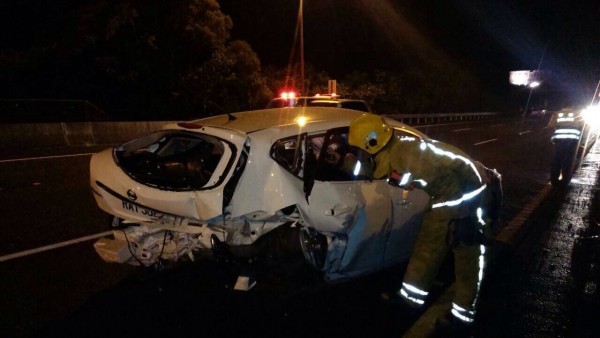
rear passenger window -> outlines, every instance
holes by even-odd
[[[302,178],[303,174],[302,170],[304,157],[306,133],[297,136],[281,139],[274,143],[271,149],[271,157],[280,165],[295,175]]]

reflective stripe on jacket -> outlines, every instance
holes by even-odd
[[[388,176],[394,169],[403,175],[409,175],[411,181],[418,181],[422,183],[423,190],[431,196],[434,203],[441,203],[459,198],[465,194],[480,189],[484,184],[483,180],[474,163],[466,154],[457,148],[441,142],[428,142],[411,139],[401,139],[395,135],[387,146],[377,154],[375,158],[376,165],[374,174],[374,178],[382,178]]]

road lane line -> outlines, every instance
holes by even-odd
[[[471,128],[461,128],[463,129],[459,129],[453,130],[453,132],[464,131],[471,130]]]
[[[38,157],[22,158],[14,159],[0,160],[0,163],[21,162],[20,161],[38,160],[51,159],[67,157],[88,156],[95,154],[96,153],[82,153],[78,154],[74,154],[60,155],[48,156]]]
[[[492,142],[499,140],[496,138],[494,139],[492,139],[476,143],[472,144],[476,146],[479,145]]]
[[[0,256],[0,262],[2,262],[35,254],[64,247],[82,242],[91,240],[107,236],[112,234],[112,230],[96,234],[82,237],[62,242],[40,247],[38,248],[23,251],[3,256]]]
[[[550,192],[552,189],[552,185],[548,182],[542,189],[530,202],[525,205],[517,215],[513,217],[503,229],[499,232],[495,238],[498,241],[506,244],[510,244],[515,236],[523,225],[530,217],[535,210],[542,202]]]
[[[519,136],[524,135],[522,134],[526,134],[532,132],[528,130],[528,131],[519,132]]]

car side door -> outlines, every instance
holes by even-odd
[[[358,148],[349,146],[347,142],[348,127],[330,129],[324,134],[308,135],[306,141],[305,172],[304,176],[307,204],[300,206],[304,219],[319,232],[329,234],[331,241],[330,249],[324,269],[328,280],[341,279],[379,269],[384,261],[387,238],[393,223],[392,216],[391,189],[385,180],[371,180],[371,174],[373,169],[372,158],[367,154]]]

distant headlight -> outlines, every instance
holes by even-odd
[[[600,126],[600,106],[596,105],[597,106],[591,106],[587,108],[582,111],[582,115],[586,123],[592,128],[596,128]]]

